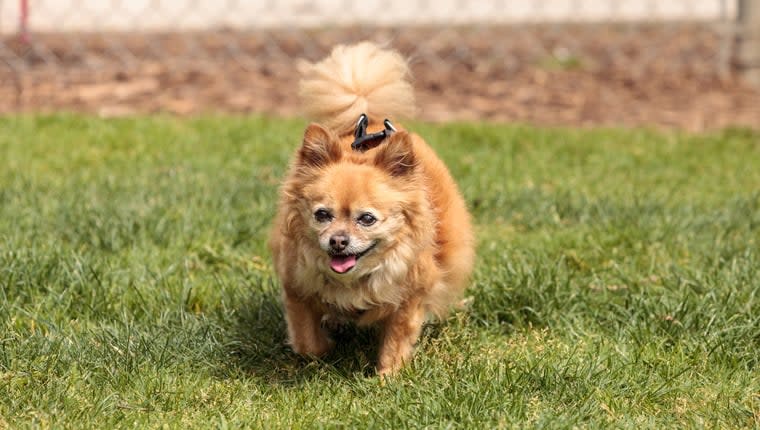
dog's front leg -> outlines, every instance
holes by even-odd
[[[322,312],[315,306],[311,303],[302,299],[294,294],[290,294],[286,291],[283,295],[286,320],[287,324],[289,344],[295,352],[302,355],[319,357],[327,353],[332,348],[333,343],[321,327]]]
[[[403,305],[386,319],[383,326],[382,340],[379,355],[377,372],[380,376],[391,375],[400,369],[403,365],[411,360],[424,322],[425,312],[420,300],[415,298]]]

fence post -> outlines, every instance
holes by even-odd
[[[749,82],[760,87],[760,0],[739,0],[737,21],[738,25],[736,39],[735,63],[740,74]]]
[[[19,3],[20,12],[19,15],[19,40],[23,45],[29,44],[30,40],[28,25],[29,9],[28,0],[20,0]]]

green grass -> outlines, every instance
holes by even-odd
[[[322,362],[303,361],[284,347],[284,323],[265,239],[274,208],[277,185],[303,130],[303,121],[232,117],[102,119],[64,115],[0,117],[0,427],[110,428],[114,427],[241,428],[373,427],[378,428],[760,427],[760,134],[741,129],[698,136],[641,130],[580,130],[470,124],[414,125],[449,164],[473,210],[479,241],[477,266],[469,293],[475,298],[472,309],[426,329],[414,363],[383,387],[372,374],[375,347],[371,332],[358,332]]]

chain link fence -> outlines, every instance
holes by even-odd
[[[699,130],[735,125],[756,126],[760,123],[760,93],[734,72],[739,13],[751,0],[626,1],[610,0],[540,0],[467,2],[459,0],[367,0],[361,3],[338,0],[292,0],[270,1],[211,0],[0,0],[0,113],[69,110],[91,112],[106,116],[156,112],[187,114],[220,111],[298,115],[296,58],[315,60],[326,54],[333,45],[371,39],[398,49],[411,60],[422,120],[469,120],[524,121],[546,124],[589,125],[652,125]]]

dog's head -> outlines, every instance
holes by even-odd
[[[403,131],[395,133],[376,148],[362,154],[353,152],[330,131],[313,123],[307,128],[302,145],[297,154],[294,167],[295,179],[293,194],[297,196],[299,227],[304,230],[300,235],[317,254],[317,263],[325,272],[338,277],[354,277],[367,275],[389,264],[394,264],[393,259],[406,258],[416,247],[414,241],[429,241],[432,236],[430,225],[432,221],[411,136]]]

